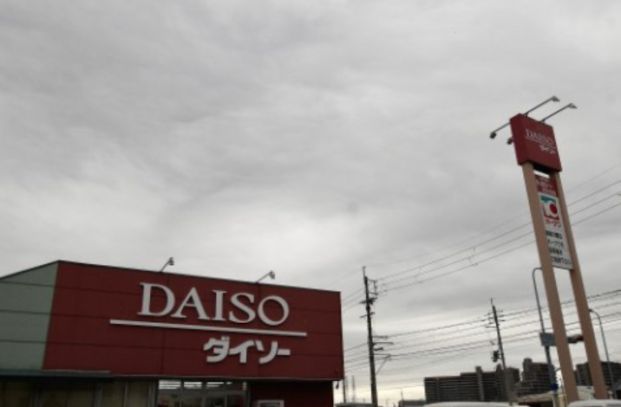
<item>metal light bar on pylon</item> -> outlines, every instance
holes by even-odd
[[[541,107],[550,102],[559,102],[560,100],[559,98],[555,96],[551,96],[551,97],[538,104],[524,112],[523,114],[526,116],[535,110]],[[490,139],[494,139],[497,135],[497,132],[503,129],[508,126],[509,126],[510,122],[507,122],[491,132],[490,133]]]
[[[577,107],[575,104],[571,103],[570,103],[566,105],[552,113],[545,117],[540,120],[543,124],[544,123],[550,118],[569,108],[572,109],[577,109]]]

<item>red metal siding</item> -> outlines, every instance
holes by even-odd
[[[43,369],[106,371],[114,374],[151,375],[170,377],[192,376],[222,378],[281,378],[304,379],[340,379],[343,373],[342,338],[339,294],[334,292],[249,283],[61,262],[59,267]],[[228,296],[237,292],[244,292],[255,296],[255,305],[267,296],[280,296],[287,302],[290,310],[288,318],[282,324],[271,326],[256,318],[251,322],[243,324],[214,320],[215,307],[213,290],[225,290]],[[194,307],[185,307],[186,318],[159,317],[137,314],[141,311],[143,290],[140,283],[160,284],[169,288],[174,294],[178,306],[193,286],[201,297],[206,312],[212,320],[200,320]],[[306,332],[307,336],[301,337],[244,333],[228,333],[115,325],[111,320],[148,322],[229,328],[255,329],[269,331]],[[220,362],[207,363],[206,356],[213,354],[202,348],[212,338],[220,339],[224,336],[229,337],[231,348],[247,340],[261,341],[262,350],[255,346],[248,348],[247,363],[241,363],[239,356],[230,355]],[[258,359],[268,354],[274,340],[280,349],[288,349],[291,356],[276,356],[269,363],[260,364]],[[275,301],[266,302],[265,315],[276,321],[284,314]],[[165,293],[154,289],[150,306],[152,310],[163,310],[165,303]],[[224,300],[222,316],[232,311],[240,318],[245,314]]]

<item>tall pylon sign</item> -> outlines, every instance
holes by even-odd
[[[608,398],[591,319],[584,286],[562,186],[560,174],[562,168],[553,128],[545,123],[545,120],[567,108],[575,108],[574,104],[569,104],[539,121],[527,116],[530,112],[551,101],[557,102],[558,98],[552,97],[524,113],[515,115],[509,122],[493,132],[490,137],[494,138],[498,130],[510,125],[512,136],[507,143],[514,144],[517,162],[522,169],[545,287],[550,315],[567,401],[578,401],[578,395],[572,360],[556,281],[555,268],[568,271],[572,287],[596,399]]]

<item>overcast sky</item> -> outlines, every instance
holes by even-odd
[[[591,306],[600,307],[612,359],[621,360],[620,250],[621,198],[621,1],[384,0],[274,1],[0,0],[0,276],[58,259],[156,270],[174,255],[172,272],[251,280],[275,269],[276,283],[342,290],[347,376],[355,376],[357,398],[369,400],[368,369],[364,363],[364,335],[361,267],[379,284],[374,329],[394,344],[378,378],[381,403],[424,396],[422,377],[472,371],[477,364],[490,371],[494,334],[482,321],[490,310],[490,296],[506,315],[508,364],[519,368],[524,357],[544,360],[534,332],[538,330],[530,270],[538,264],[520,167],[516,165],[513,148],[506,145],[507,129],[492,143],[487,134],[516,114],[555,94],[563,100],[532,115],[538,119],[571,101],[579,106],[550,120],[555,129],[564,168],[562,175],[588,294],[597,296]],[[558,271],[562,299],[572,299],[566,271]],[[452,351],[451,345],[473,341],[472,349]],[[573,348],[575,362],[585,361],[579,346]],[[569,307],[566,322],[576,321]]]

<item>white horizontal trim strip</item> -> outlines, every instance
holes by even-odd
[[[235,328],[222,327],[188,324],[164,323],[143,321],[110,319],[110,324],[117,325],[159,328],[169,329],[192,330],[232,333],[244,333],[278,336],[307,337],[307,332],[292,331],[268,330],[257,329]]]

